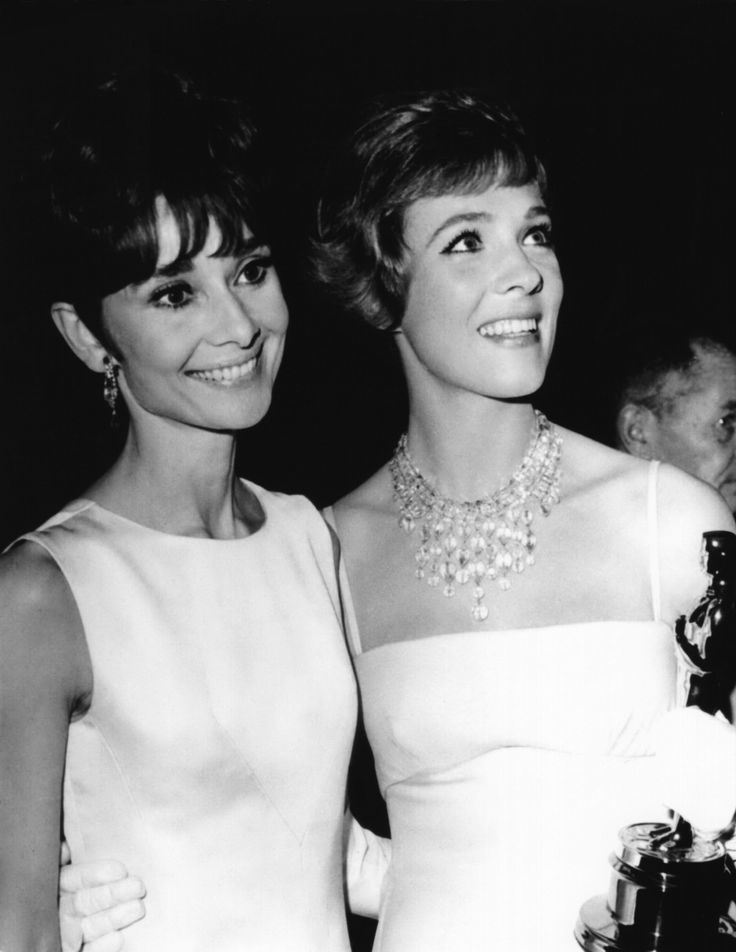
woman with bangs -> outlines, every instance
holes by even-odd
[[[726,504],[711,488],[673,468],[644,463],[554,425],[532,404],[551,357],[563,287],[551,233],[544,171],[514,116],[471,95],[443,91],[379,110],[358,130],[336,162],[318,213],[317,275],[347,310],[394,334],[410,398],[407,428],[390,460],[328,513],[342,544],[341,588],[366,727],[392,830],[392,857],[384,885],[374,952],[566,952],[578,948],[573,932],[580,907],[590,896],[608,892],[609,856],[621,827],[635,821],[666,818],[665,803],[711,833],[729,826],[734,810],[734,744],[731,729],[696,711],[673,711],[680,697],[673,622],[697,604],[709,582],[700,561],[703,531],[734,529]],[[726,754],[707,758],[708,770],[688,769],[688,754],[717,738]],[[677,758],[673,785],[654,749],[674,735]],[[690,731],[707,740],[685,743]]]
[[[348,952],[343,895],[343,824],[346,776],[356,716],[355,687],[341,626],[331,533],[307,499],[272,493],[234,475],[235,433],[264,417],[282,356],[288,318],[261,213],[252,127],[230,103],[200,97],[174,78],[148,76],[109,83],[78,104],[57,128],[45,175],[52,215],[53,321],[75,355],[98,376],[113,417],[127,416],[127,433],[120,457],[81,497],[13,545],[0,561],[0,681],[0,944],[5,952],[59,949],[57,901],[60,828],[76,863],[115,857],[146,881],[149,914],[126,939],[130,952],[242,952],[246,948],[290,952]]]

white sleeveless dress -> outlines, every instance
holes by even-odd
[[[656,466],[650,469],[649,515],[653,619],[638,621],[594,621],[529,629],[456,633],[395,642],[362,651],[344,568],[340,578],[368,737],[374,753],[379,783],[387,804],[392,837],[392,857],[384,886],[374,952],[575,952],[573,931],[580,905],[592,895],[607,892],[610,869],[607,862],[622,825],[667,816],[653,791],[652,727],[676,702],[676,655],[672,630],[659,619],[659,576],[656,522]]]
[[[94,684],[90,711],[70,726],[64,790],[64,830],[75,861],[116,857],[146,882],[147,917],[124,934],[127,952],[346,952],[349,948],[344,915],[342,833],[346,778],[356,715],[355,685],[342,630],[331,540],[325,524],[307,499],[271,493],[247,482],[266,512],[265,525],[249,537],[228,541],[173,536],[142,527],[84,500],[76,501],[27,538],[43,546],[59,564],[79,608],[92,661]]]

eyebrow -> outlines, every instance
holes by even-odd
[[[178,257],[168,264],[157,268],[150,276],[143,281],[134,284],[134,286],[139,287],[157,278],[166,277],[173,277],[183,274],[190,273],[193,269],[193,256]],[[235,257],[243,257],[260,247],[267,245],[263,239],[256,236],[240,240],[235,250]]]
[[[493,215],[487,212],[471,212],[469,211],[452,215],[441,224],[432,234],[427,243],[427,247],[445,230],[458,224],[478,222],[489,222],[493,219]],[[523,217],[525,221],[544,216],[550,217],[549,209],[544,205],[536,205],[529,208]]]

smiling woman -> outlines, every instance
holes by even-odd
[[[355,688],[343,638],[332,542],[327,527],[306,499],[274,494],[234,475],[235,431],[259,422],[268,409],[287,329],[287,312],[272,259],[254,168],[253,128],[231,103],[205,98],[174,77],[148,74],[110,82],[73,105],[57,129],[45,167],[52,248],[52,318],[75,355],[101,378],[101,390],[114,411],[127,407],[128,429],[120,457],[83,495],[14,545],[0,560],[0,843],[0,946],[8,952],[59,949],[57,902],[60,825],[75,863],[113,856],[144,879],[151,899],[146,919],[125,942],[131,952],[268,949],[296,952],[347,952],[342,870],[345,779],[355,723]]]
[[[558,263],[550,242],[550,219],[536,184],[514,187],[492,185],[478,194],[420,198],[406,209],[404,226],[405,260],[408,290],[398,343],[406,371],[419,387],[423,376],[439,378],[449,385],[463,381],[466,389],[490,396],[512,396],[521,389],[537,390],[543,381],[553,342],[562,289]],[[504,293],[516,286],[523,292],[511,299]],[[456,333],[448,334],[448,318],[451,314]],[[478,335],[487,340],[486,348],[478,348]]]
[[[343,551],[342,589],[364,716],[392,831],[392,858],[384,887],[374,952],[574,952],[577,911],[589,896],[607,891],[607,858],[626,822],[662,816],[674,793],[656,782],[656,734],[677,702],[678,675],[673,623],[696,603],[707,582],[699,562],[703,530],[734,528],[720,497],[677,469],[647,465],[551,424],[531,405],[550,357],[563,290],[544,200],[546,178],[514,116],[474,95],[450,91],[424,95],[377,112],[354,134],[337,160],[320,212],[316,268],[325,286],[349,309],[394,333],[409,389],[409,424],[391,460],[332,508]],[[713,826],[729,824],[734,806],[731,788],[723,812]],[[719,783],[711,776],[699,789],[698,803]]]
[[[107,358],[135,426],[141,426],[140,416],[158,417],[186,425],[217,430],[240,429],[258,423],[269,407],[273,383],[280,364],[288,316],[268,246],[254,237],[244,223],[240,241],[230,250],[215,219],[210,219],[203,246],[196,254],[184,246],[176,218],[165,198],[158,196],[155,203],[158,258],[153,275],[102,298],[100,321],[108,349],[90,333],[72,305],[56,302],[52,307],[52,315],[67,341],[90,368],[99,371]]]

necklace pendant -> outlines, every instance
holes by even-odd
[[[508,481],[497,490],[476,501],[454,500],[439,493],[433,485],[422,476],[408,453],[406,435],[402,436],[389,464],[394,496],[400,509],[399,527],[408,534],[419,528],[420,544],[415,556],[415,575],[431,587],[441,587],[445,597],[454,597],[458,586],[474,583],[471,616],[478,623],[485,621],[489,613],[483,602],[486,593],[481,583],[494,580],[502,592],[511,589],[510,573],[520,574],[535,562],[536,538],[532,530],[535,508],[546,517],[559,501],[561,438],[543,414],[535,410],[535,431],[521,462]]]

